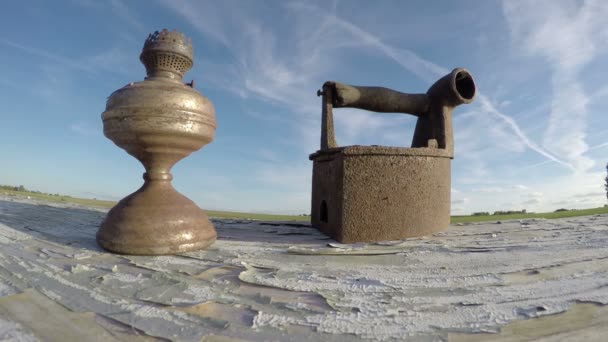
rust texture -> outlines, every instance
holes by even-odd
[[[103,248],[117,253],[150,255],[171,254],[205,248],[215,241],[216,233],[206,214],[197,205],[174,189],[171,184],[172,177],[170,170],[177,162],[212,141],[216,127],[213,104],[193,88],[194,81],[188,84],[182,83],[182,77],[193,65],[192,43],[182,34],[175,31],[162,30],[151,34],[145,42],[140,58],[146,69],[147,75],[144,81],[129,84],[113,93],[107,100],[106,109],[102,116],[105,136],[138,160],[145,166],[144,183],[139,190],[123,199],[108,213],[97,234],[97,241]]]
[[[450,219],[450,163],[454,156],[452,112],[457,105],[471,103],[475,95],[475,84],[470,72],[461,68],[457,68],[431,86],[426,94],[408,94],[381,87],[369,87],[353,86],[330,81],[323,84],[322,97],[321,149],[310,155],[313,165],[311,224],[340,242],[367,242],[401,239],[428,234],[447,229]],[[378,146],[350,146],[340,147],[336,144],[333,125],[333,108],[350,107],[379,112],[409,113],[418,117],[411,148]]]

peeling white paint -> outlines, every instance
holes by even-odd
[[[0,199],[0,298],[34,287],[52,300],[75,312],[95,312],[151,335],[195,342],[210,334],[257,340],[280,340],[287,334],[301,340],[344,340],[363,339],[386,340],[425,336],[431,339],[444,338],[447,332],[495,332],[510,322],[567,311],[574,302],[588,302],[608,305],[608,215],[556,220],[505,221],[500,224],[469,224],[455,227],[431,237],[353,245],[335,243],[312,228],[277,225],[270,229],[261,222],[214,220],[220,238],[210,249],[177,256],[148,257],[116,255],[104,252],[93,241],[103,213],[80,208],[38,205],[35,201],[7,202]],[[242,323],[230,321],[230,314],[214,320],[212,311],[200,315],[176,310],[211,301],[256,312],[251,329],[243,330]]]
[[[23,326],[18,323],[10,321],[4,320],[0,317],[0,341],[23,342],[36,342],[40,341],[39,339],[30,333],[24,330]]]

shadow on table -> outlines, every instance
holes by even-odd
[[[0,200],[0,223],[18,231],[36,238],[60,244],[97,251],[104,251],[96,244],[95,234],[106,213],[87,208],[62,207]]]
[[[297,222],[266,222],[241,220],[237,221],[216,220],[212,220],[218,235],[218,240],[246,242],[272,243],[291,244],[317,244],[321,241],[327,240],[334,241],[313,227],[309,223]]]

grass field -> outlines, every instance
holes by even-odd
[[[46,200],[44,201],[55,202],[72,203],[85,205],[90,206],[106,208],[110,208],[117,203],[113,201],[106,201],[102,200],[90,199],[77,198],[69,196],[61,195],[55,195],[40,193],[25,191],[17,191],[4,189],[0,189],[0,194],[12,196],[25,197],[29,197],[33,199]]]
[[[549,219],[571,217],[600,214],[608,214],[608,207],[601,207],[588,209],[563,211],[557,212],[499,215],[477,216],[451,216],[451,223],[481,222],[484,221],[499,221],[515,219],[536,218],[542,218]],[[11,196],[28,197],[53,202],[71,203],[104,208],[111,208],[117,202],[92,199],[77,198],[69,196],[43,194],[34,192],[22,191],[18,191],[2,189],[0,193]],[[310,221],[310,216],[282,215],[232,212],[228,211],[221,211],[205,210],[210,217],[218,218],[241,219],[251,219],[267,221]]]
[[[78,198],[69,196],[44,194],[35,192],[23,191],[18,191],[1,189],[0,194],[4,194],[10,196],[15,196],[27,198],[36,199],[52,202],[69,203],[79,204],[89,206],[104,208],[112,208],[117,203],[114,201],[110,201]],[[310,216],[283,215],[264,214],[254,213],[245,213],[225,211],[204,210],[209,216],[215,218],[246,219],[251,219],[269,221],[310,221]]]
[[[601,214],[608,214],[608,207],[598,207],[600,208],[595,208],[576,210],[572,210],[556,212],[540,213],[515,214],[507,215],[472,216],[451,216],[451,222],[454,223],[478,222],[485,221],[498,221],[515,219],[536,218],[540,218],[551,219],[571,217]]]

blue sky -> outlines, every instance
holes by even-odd
[[[137,58],[148,33],[164,28],[180,30],[193,39],[195,65],[183,80],[195,79],[197,88],[214,103],[218,125],[215,141],[178,163],[173,170],[175,187],[204,208],[259,212],[309,213],[312,164],[307,156],[319,148],[320,100],[315,93],[326,79],[352,84],[385,86],[405,92],[424,92],[438,78],[455,67],[466,67],[474,75],[479,92],[474,104],[458,107],[454,113],[455,157],[452,163],[452,210],[453,214],[524,208],[531,211],[592,207],[606,203],[603,181],[608,154],[608,24],[608,1],[587,1],[219,1],[175,0],[155,1],[16,1],[4,3],[0,16],[0,114],[0,183],[83,197],[120,199],[141,186],[143,166],[103,136],[100,116],[110,93],[130,82],[142,80],[146,73]],[[343,108],[335,113],[337,140],[340,145],[367,144],[410,146],[416,118],[405,115],[371,113]]]

